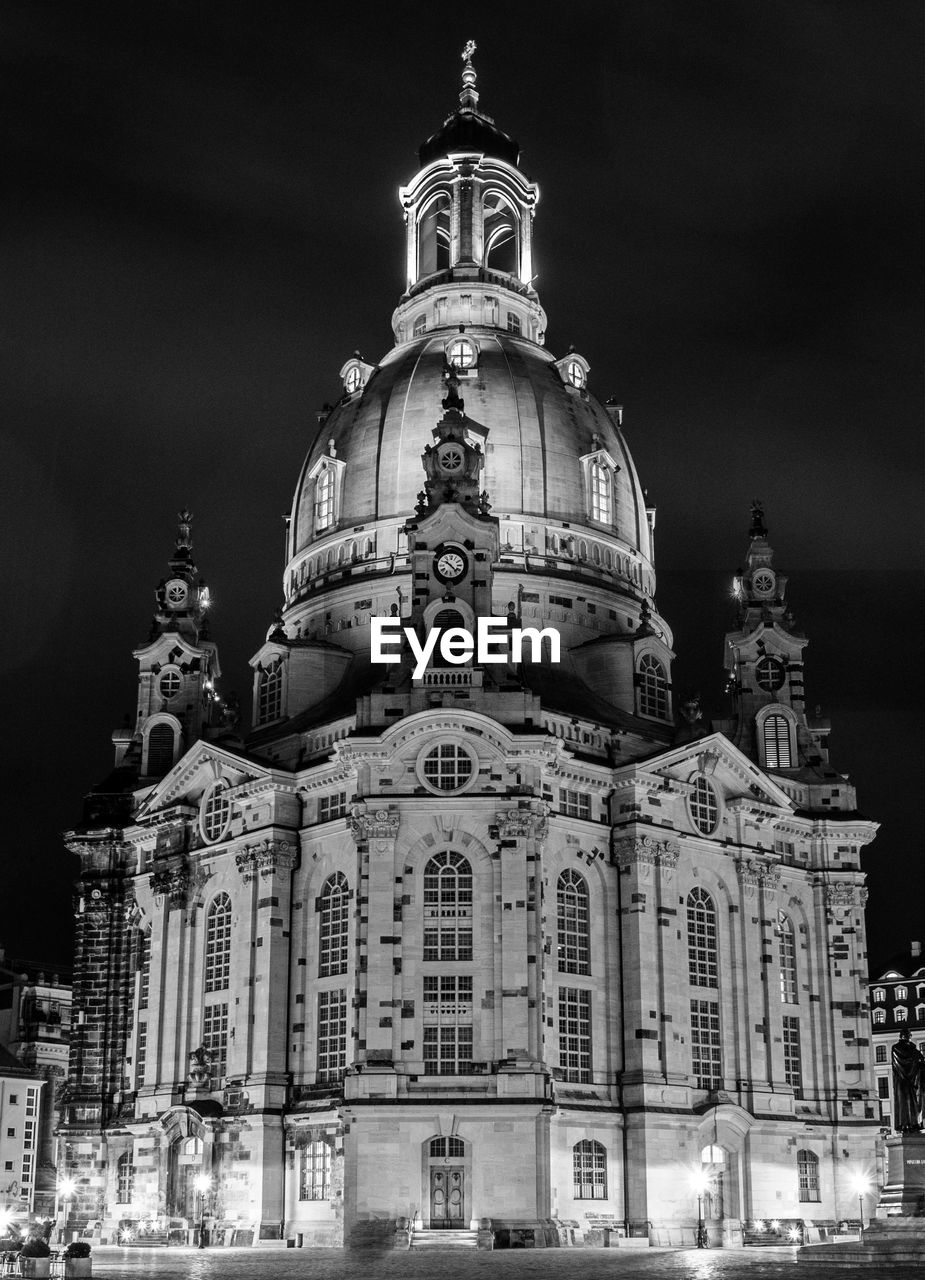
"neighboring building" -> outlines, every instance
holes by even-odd
[[[925,1054],[925,962],[920,941],[912,941],[909,951],[893,958],[882,971],[871,974],[869,989],[871,1026],[874,1049],[876,1085],[883,1127],[893,1129],[893,1099],[891,1057],[892,1046],[896,1043],[902,1030],[910,1030],[913,1042]]]
[[[36,1183],[40,1150],[41,1096],[46,1083],[0,1045],[0,1209],[10,1210],[18,1222],[24,1223],[35,1213],[44,1216],[42,1208],[36,1205]]]
[[[879,1119],[871,1074],[861,852],[877,828],[857,812],[854,788],[828,764],[826,723],[805,715],[802,649],[759,508],[754,507],[734,629],[725,637],[733,714],[711,729],[693,699],[674,706],[672,634],[655,603],[653,523],[616,408],[593,398],[586,359],[544,350],[545,315],[534,288],[532,224],[539,191],[518,169],[518,146],[478,109],[474,68],[465,62],[460,107],[420,149],[421,169],[400,194],[407,228],[407,288],[392,319],[396,346],[376,365],[352,355],[341,368],[342,399],[322,420],[297,483],[287,536],[284,607],[254,657],[253,730],[245,741],[216,693],[217,659],[185,512],[149,638],[140,648],[137,718],[115,734],[116,772],[92,794],[67,846],[80,856],[74,1034],[62,1138],[77,1220],[101,1219],[104,1236],[143,1218],[180,1234],[198,1217],[197,1174],[213,1179],[206,1208],[219,1238],[337,1243],[417,1217],[425,1228],[493,1229],[497,1244],[599,1241],[607,1229],[647,1232],[654,1242],[693,1243],[701,1176],[711,1241],[736,1245],[754,1219],[832,1220],[856,1216],[851,1174],[872,1166]],[[428,657],[417,675],[409,641],[388,667],[371,663],[374,623],[398,619],[420,641],[492,615],[514,627],[557,628],[562,662],[550,634],[518,661],[505,634],[498,661]]]
[[[45,1081],[35,1156],[34,1210],[37,1217],[53,1217],[55,1210],[56,1186],[56,1129],[60,1117],[57,1105],[58,1094],[67,1074],[71,1010],[71,972],[61,967],[7,958],[0,947],[0,1042],[22,1066]]]

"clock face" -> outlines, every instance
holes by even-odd
[[[766,596],[771,594],[775,588],[776,580],[774,573],[769,569],[759,569],[752,575],[752,588],[756,595]]]
[[[584,369],[581,364],[576,361],[570,361],[567,366],[567,377],[570,383],[577,388],[581,388],[585,385],[586,377]]]
[[[464,466],[465,458],[463,447],[459,444],[451,443],[441,447],[438,457],[439,464],[442,471],[447,474],[455,474],[461,472]]]
[[[462,551],[453,547],[444,547],[437,550],[434,559],[434,573],[442,582],[447,583],[457,582],[465,576],[467,569],[467,559]]]
[[[169,605],[176,607],[181,607],[186,603],[188,592],[187,584],[181,580],[172,580],[166,584],[166,599]]]

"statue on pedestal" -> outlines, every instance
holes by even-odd
[[[925,1091],[925,1058],[917,1047],[912,1043],[910,1030],[906,1028],[900,1032],[900,1037],[892,1049],[892,1073],[894,1104],[894,1127],[898,1133],[919,1132],[922,1127],[923,1091]]]

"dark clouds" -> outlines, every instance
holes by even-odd
[[[915,664],[923,621],[923,542],[916,522],[923,488],[922,253],[923,15],[911,5],[612,3],[471,5],[458,29],[437,6],[413,2],[377,9],[238,5],[7,5],[0,83],[5,200],[2,218],[3,510],[9,527],[4,572],[9,621],[2,642],[9,794],[14,797],[0,935],[13,949],[65,954],[66,941],[33,925],[21,906],[41,895],[63,912],[70,870],[55,833],[75,818],[82,790],[109,768],[109,733],[135,701],[132,649],[143,637],[180,505],[192,506],[198,559],[213,589],[225,691],[248,692],[247,656],[259,646],[281,593],[283,520],[319,405],[337,395],[337,370],[355,347],[374,360],[390,347],[389,316],[402,288],[402,225],[395,191],[414,172],[416,147],[456,104],[461,43],[475,36],[482,106],[523,143],[523,167],[542,186],[537,225],[538,288],[549,315],[549,345],[559,353],[572,341],[591,362],[594,391],[624,400],[628,441],[658,514],[660,602],[676,632],[679,682],[698,684],[718,714],[728,577],[744,555],[750,498],[761,496],[799,618],[809,631],[808,694],[834,716],[833,759],[857,781],[864,810],[885,824],[870,857],[874,945],[919,928],[913,908],[890,885],[913,871],[921,684]]]

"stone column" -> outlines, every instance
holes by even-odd
[[[396,860],[395,849],[401,816],[394,806],[370,811],[363,805],[356,805],[350,816],[350,827],[357,845],[360,874],[357,935],[358,962],[356,968],[357,1020],[356,1060],[366,1064],[365,1069],[394,1071],[395,1022],[401,1019],[401,924],[394,921]]]

